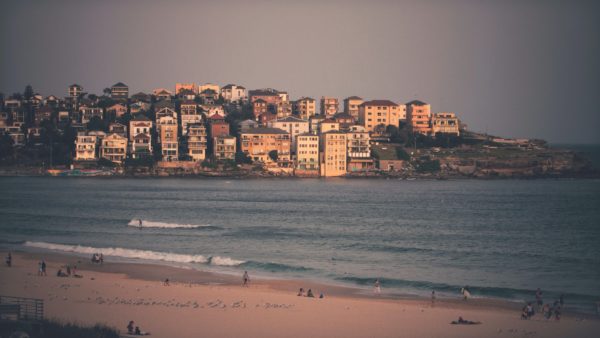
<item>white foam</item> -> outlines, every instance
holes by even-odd
[[[207,263],[208,259],[204,256],[200,255],[188,255],[165,252],[119,248],[100,248],[77,245],[67,245],[42,242],[34,242],[28,241],[24,243],[25,246],[52,250],[77,253],[92,255],[95,253],[101,253],[105,256],[112,256],[125,258],[129,258],[164,261],[182,263]]]
[[[246,262],[245,261],[237,260],[227,257],[214,256],[209,259],[211,265],[222,266],[237,266],[242,264]]]
[[[146,220],[142,220],[142,228],[185,228],[189,229],[192,228],[211,227],[211,224],[203,224],[199,225],[193,224],[185,224],[169,223],[152,221]],[[139,227],[139,219],[132,219],[128,224],[128,226]]]

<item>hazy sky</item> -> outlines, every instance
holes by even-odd
[[[76,82],[87,91],[102,94],[102,89],[120,81],[129,85],[131,93],[162,87],[173,88],[176,82],[236,83],[251,88],[270,87],[288,91],[292,99],[304,96],[318,97],[325,95],[343,98],[351,95],[404,102],[417,98],[432,104],[433,112],[454,111],[474,130],[512,137],[538,137],[554,142],[600,143],[600,1],[468,0],[382,1],[279,1],[55,0],[2,0],[0,7],[0,92],[10,94],[30,84],[42,94],[66,95],[67,85]]]

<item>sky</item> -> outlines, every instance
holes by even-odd
[[[120,81],[129,85],[131,93],[162,87],[173,89],[176,82],[238,84],[250,89],[269,87],[287,91],[291,98],[333,96],[341,99],[355,94],[367,99],[389,99],[400,104],[417,98],[431,104],[433,112],[456,112],[469,129],[507,137],[542,138],[554,143],[600,143],[600,1],[516,0],[410,0],[406,1],[274,0],[169,1],[165,0],[3,0],[0,6],[0,93],[22,92],[27,83],[43,95],[67,95],[67,85],[78,82],[86,92],[101,94],[103,89]]]

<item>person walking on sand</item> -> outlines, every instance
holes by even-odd
[[[249,281],[249,276],[247,271],[244,271],[243,278],[243,286],[246,286],[247,288]]]
[[[47,276],[46,269],[46,264],[44,260],[42,260],[41,263],[41,273],[43,276]]]
[[[543,300],[542,298],[543,294],[540,288],[537,288],[535,295],[538,308],[538,312],[540,310],[543,305]]]
[[[374,284],[374,293],[378,295],[382,294],[381,293],[381,288],[379,279],[376,279],[376,280]]]
[[[40,276],[42,276],[42,261],[39,261],[38,264],[38,271],[37,275]]]
[[[12,257],[10,252],[8,252],[8,254],[6,258],[6,265],[9,267],[13,266],[12,265]]]
[[[431,295],[431,302],[432,306],[435,304],[436,296],[435,290],[432,290]]]

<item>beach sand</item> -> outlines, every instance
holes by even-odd
[[[249,287],[241,287],[241,277],[176,268],[159,265],[107,262],[103,266],[90,264],[87,259],[58,254],[13,253],[13,267],[9,268],[4,265],[0,268],[0,295],[44,299],[45,317],[89,325],[103,323],[117,328],[123,333],[128,322],[132,320],[144,331],[150,331],[152,337],[480,337],[600,337],[600,320],[589,316],[570,315],[567,308],[560,322],[542,320],[539,315],[530,320],[520,320],[519,304],[502,304],[486,301],[438,300],[434,307],[429,300],[411,299],[386,299],[373,294],[357,293],[355,289],[326,285],[304,280],[251,280]],[[79,265],[77,271],[83,278],[56,278],[58,267],[67,263]],[[295,296],[300,287],[313,290],[316,297],[323,291],[326,297],[322,299]],[[43,255],[48,265],[48,277],[37,277],[37,263]],[[449,325],[459,317],[475,321],[482,321],[482,325]],[[168,277],[171,285],[165,287],[161,281]]]

